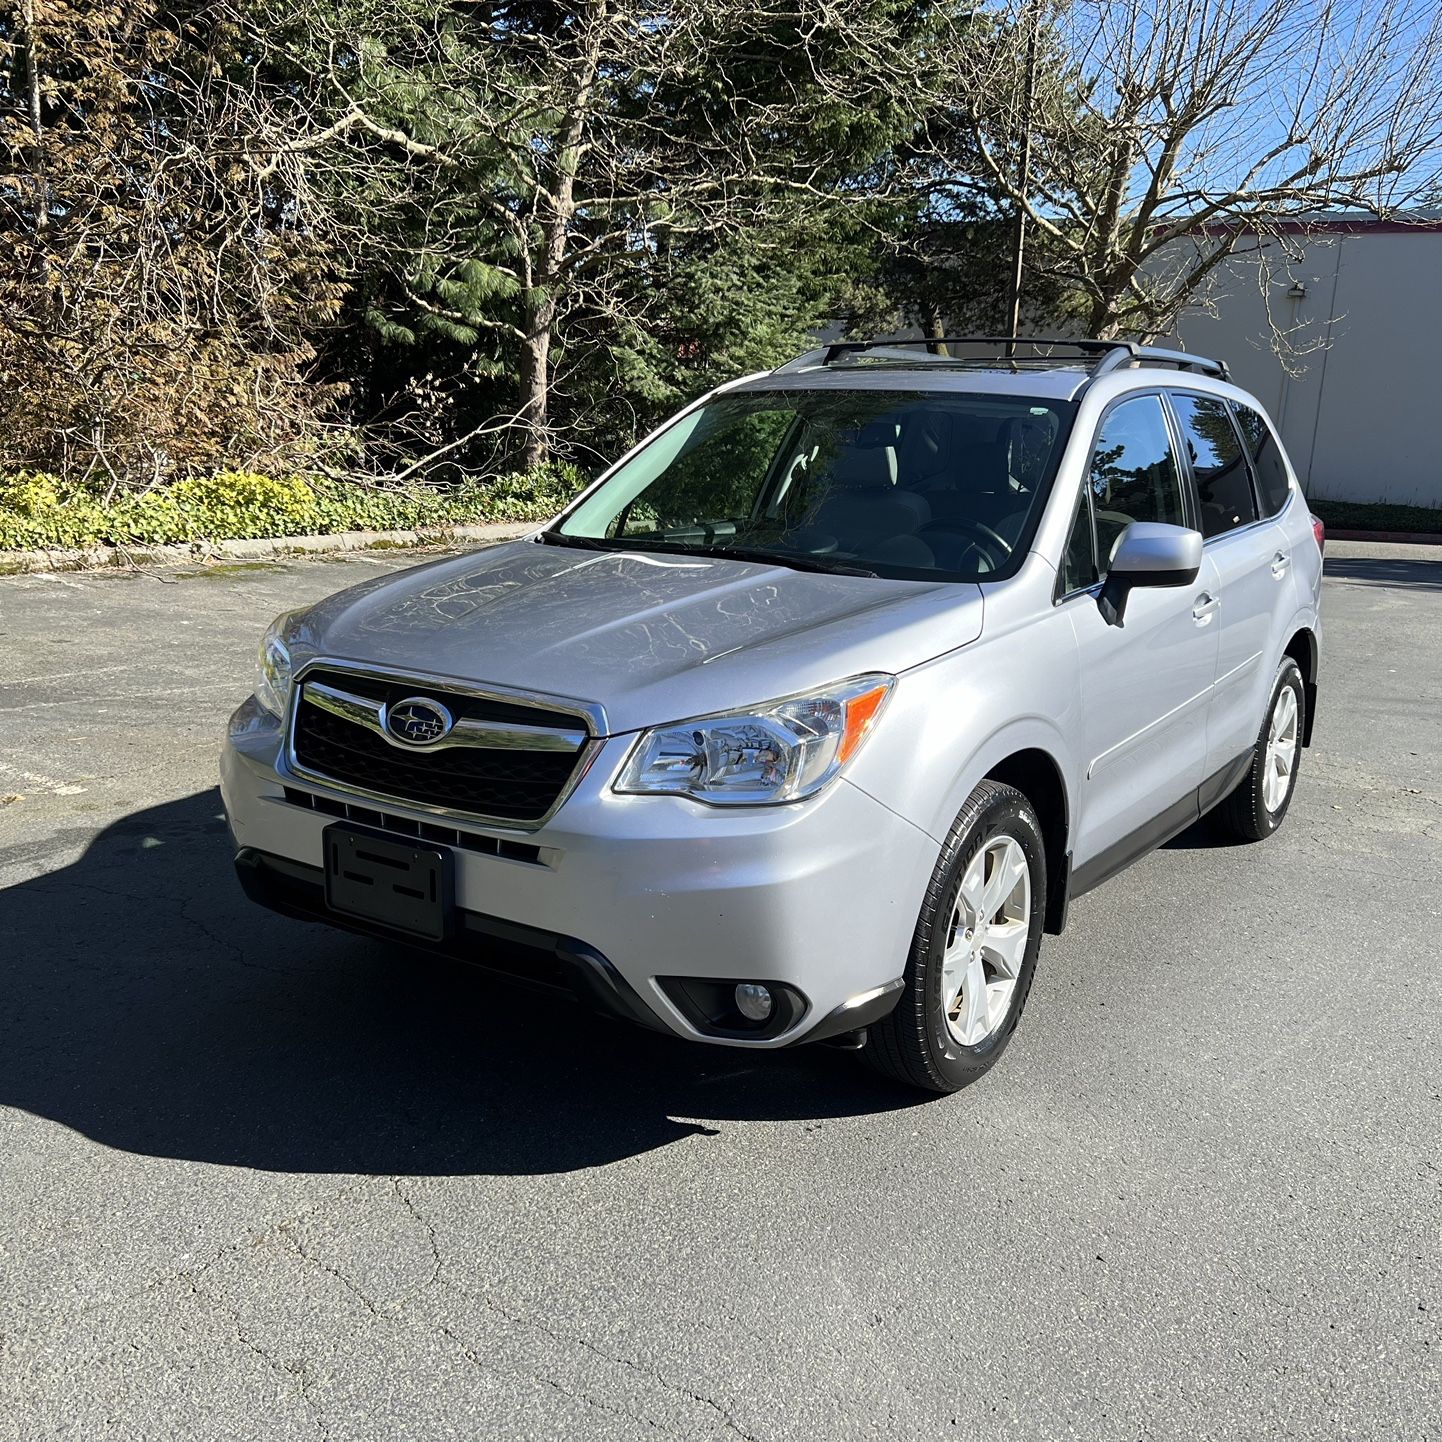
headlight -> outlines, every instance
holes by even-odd
[[[644,732],[614,787],[619,792],[633,794],[685,794],[714,805],[758,805],[804,800],[825,786],[859,749],[875,722],[894,684],[894,677],[870,673],[829,688],[742,711],[701,718]]]
[[[261,641],[257,657],[254,690],[256,698],[264,709],[279,718],[283,718],[288,704],[292,673],[291,658],[286,639],[286,633],[295,613],[286,613],[276,619],[269,628]]]

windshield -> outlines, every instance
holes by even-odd
[[[546,540],[607,548],[722,554],[812,569],[925,579],[983,580],[1010,573],[1024,554],[1066,438],[1075,406],[1054,400],[958,393],[820,389],[744,392],[719,397],[668,427],[547,533]]]

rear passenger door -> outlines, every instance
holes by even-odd
[[[1317,602],[1321,581],[1321,555],[1316,546],[1311,513],[1273,428],[1258,409],[1238,401],[1231,406],[1246,441],[1262,516],[1274,522],[1276,547],[1272,558],[1279,571],[1278,580],[1289,579],[1291,585],[1279,584],[1279,632],[1284,632],[1300,607]],[[1279,643],[1287,638],[1278,634]]]
[[[1272,677],[1274,638],[1280,605],[1289,598],[1280,527],[1261,517],[1250,462],[1227,399],[1204,393],[1176,390],[1167,393],[1195,487],[1200,528],[1204,536],[1204,573],[1217,604],[1218,660],[1208,716],[1205,778],[1220,787],[1233,778],[1236,766],[1256,742]],[[1204,800],[1214,799],[1204,785]]]
[[[1206,758],[1206,712],[1216,664],[1217,628],[1202,603],[1206,574],[1189,586],[1135,589],[1129,597],[1124,627],[1109,626],[1100,613],[1095,596],[1120,536],[1134,520],[1192,525],[1172,429],[1159,393],[1125,396],[1103,413],[1062,570],[1060,603],[1070,615],[1079,653],[1085,770],[1072,846],[1077,888],[1084,891],[1192,819]]]

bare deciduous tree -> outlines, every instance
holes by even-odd
[[[1043,236],[1050,273],[1083,293],[1092,334],[1164,333],[1243,236],[1268,237],[1278,221],[1343,208],[1390,215],[1434,192],[1442,153],[1442,10],[1431,0],[1379,0],[1371,6],[1312,0],[1006,0],[991,11],[993,40],[978,44],[975,25],[959,25],[947,78],[958,101],[948,109],[967,140],[967,170],[946,182],[959,195],[973,195],[978,181],[1024,215],[1033,233]],[[1040,89],[1030,96],[1020,84],[1016,45],[995,44],[994,35],[1026,36],[1034,27],[1040,41]],[[1030,177],[1022,185],[1020,155],[1026,135],[1032,138]]]
[[[114,491],[224,464],[285,466],[313,448],[327,396],[309,377],[309,331],[332,315],[337,289],[279,174],[261,178],[244,164],[244,143],[268,105],[253,71],[235,62],[227,11],[204,6],[162,12],[149,0],[83,7],[60,0],[21,0],[0,6],[0,408],[0,466],[50,468]]]

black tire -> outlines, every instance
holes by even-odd
[[[937,862],[919,916],[905,972],[905,985],[896,1009],[870,1029],[863,1056],[874,1069],[903,1084],[934,1093],[952,1093],[966,1086],[994,1066],[1015,1031],[1031,986],[1044,923],[1047,875],[1044,844],[1037,816],[1027,798],[1015,788],[988,780],[978,784],[954,822]],[[1001,833],[1018,841],[1028,866],[1031,894],[1029,933],[1008,1012],[996,1029],[975,1046],[961,1045],[949,1030],[942,996],[941,963],[954,906],[965,871],[979,850]]]
[[[1215,828],[1226,837],[1251,842],[1264,839],[1274,833],[1286,815],[1295,792],[1302,750],[1299,738],[1305,734],[1306,698],[1302,677],[1296,662],[1290,657],[1284,657],[1278,669],[1249,768],[1241,783],[1215,809],[1213,815]],[[1267,742],[1272,719],[1282,693],[1286,688],[1295,692],[1299,744],[1284,796],[1275,810],[1269,810],[1265,803],[1263,786],[1267,759]]]

